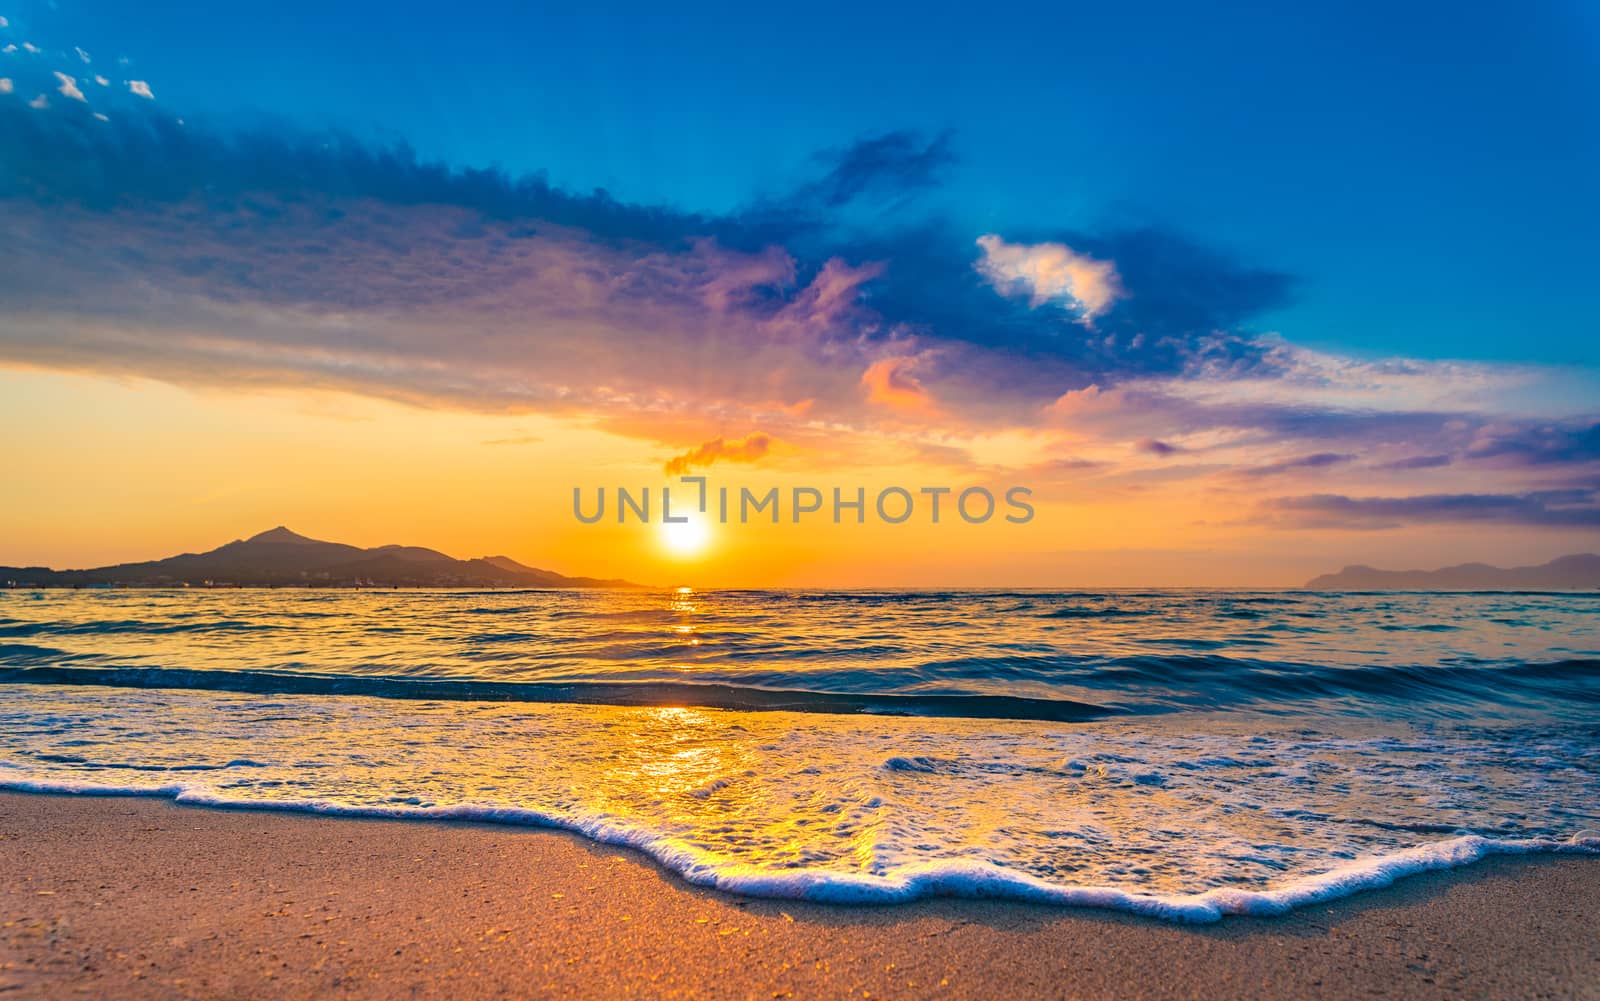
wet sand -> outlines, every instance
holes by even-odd
[[[897,907],[847,908],[741,898],[688,886],[635,853],[595,845],[565,833],[483,825],[347,819],[181,807],[155,799],[89,798],[0,793],[0,998],[546,998],[1330,998],[1600,998],[1600,858],[1495,858],[1453,873],[1417,875],[1386,889],[1272,919],[1232,918],[1210,926],[1177,926],[1110,912],[966,901],[933,901]]]

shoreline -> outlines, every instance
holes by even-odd
[[[640,853],[550,829],[193,807],[158,798],[3,792],[0,798],[0,992],[12,997],[62,996],[76,991],[124,997],[311,996],[382,997],[416,984],[423,995],[627,997],[1097,997],[1322,996],[1457,997],[1463,995],[1600,997],[1600,860],[1582,856],[1494,857],[1455,870],[1409,875],[1392,885],[1273,917],[1232,916],[1214,925],[1184,925],[1112,911],[1006,902],[940,899],[881,906],[846,906],[741,897],[688,884]]]
[[[1420,874],[1455,872],[1494,858],[1561,857],[1600,857],[1600,836],[1585,830],[1583,840],[1513,839],[1461,836],[1426,842],[1348,863],[1325,872],[1297,877],[1267,888],[1220,887],[1189,893],[1142,891],[1111,885],[1058,885],[999,868],[935,867],[902,881],[843,880],[828,872],[828,883],[784,878],[804,875],[804,870],[778,873],[768,870],[688,872],[673,864],[675,852],[664,858],[655,842],[602,826],[599,830],[551,819],[538,811],[466,806],[427,808],[358,807],[314,801],[277,802],[210,798],[168,788],[144,789],[0,782],[0,796],[11,795],[100,799],[152,799],[184,808],[246,813],[271,813],[325,819],[366,820],[554,832],[628,853],[674,882],[740,898],[798,902],[841,907],[901,906],[922,901],[978,901],[1039,906],[1053,910],[1106,911],[1183,925],[1203,925],[1245,917],[1272,918],[1370,893]]]

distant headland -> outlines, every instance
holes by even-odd
[[[311,539],[281,526],[242,540],[237,540],[207,552],[183,554],[159,560],[79,570],[57,570],[41,567],[0,567],[0,584],[15,587],[286,587],[500,587],[523,588],[636,588],[641,586],[625,580],[563,575],[552,571],[526,566],[502,555],[461,560],[424,547],[393,545],[365,548]]]
[[[1564,556],[1537,566],[1503,568],[1481,563],[1470,563],[1433,570],[1382,570],[1360,565],[1348,566],[1336,573],[1319,576],[1306,584],[1304,588],[1314,590],[1421,590],[1444,591],[1479,590],[1587,590],[1600,588],[1600,555],[1590,553]]]

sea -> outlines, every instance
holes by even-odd
[[[1497,854],[1600,854],[1600,593],[1348,593],[1212,591],[594,591],[156,590],[0,591],[0,789],[85,795],[158,796],[197,806],[551,827],[640,851],[688,882],[743,894],[859,905],[938,897],[990,898],[1119,909],[1183,922],[1277,913]]]

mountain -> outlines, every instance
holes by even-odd
[[[196,586],[217,585],[260,586],[354,586],[576,588],[631,588],[640,586],[623,580],[574,577],[527,566],[503,556],[460,561],[436,550],[413,546],[387,545],[368,549],[307,538],[281,526],[203,553],[178,555],[166,559],[81,570],[0,567],[0,580],[26,586]]]
[[[1590,553],[1564,556],[1538,566],[1502,568],[1480,563],[1470,563],[1429,571],[1416,570],[1400,571],[1380,570],[1365,566],[1348,566],[1336,573],[1319,576],[1306,584],[1305,588],[1313,590],[1424,590],[1447,591],[1474,590],[1587,590],[1600,588],[1600,555]]]

